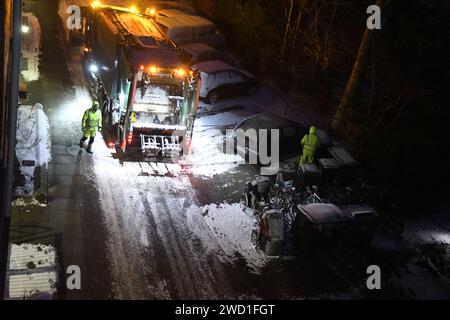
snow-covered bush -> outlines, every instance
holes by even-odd
[[[49,134],[49,122],[41,104],[38,103],[33,106],[27,105],[19,105],[17,113],[16,148],[16,157],[19,163],[19,170],[24,179],[24,183],[16,187],[16,195],[20,196],[33,194],[34,188],[33,184],[34,176],[34,172],[35,168],[46,164],[51,160],[51,142]]]

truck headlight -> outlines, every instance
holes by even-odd
[[[89,68],[90,71],[95,73],[98,72],[98,66],[95,64],[91,64]]]

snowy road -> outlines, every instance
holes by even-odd
[[[268,110],[274,101],[267,91],[259,91],[256,96],[224,101],[214,108],[204,105],[202,109],[203,114],[197,119],[193,139],[193,152],[188,159],[194,164],[186,173],[176,164],[165,164],[127,162],[122,165],[113,155],[99,135],[96,139],[93,156],[81,151],[76,147],[81,131],[79,126],[83,112],[91,103],[82,69],[81,48],[61,48],[63,24],[55,18],[57,0],[42,0],[31,4],[42,25],[42,80],[29,87],[31,99],[43,103],[50,120],[52,145],[59,162],[51,163],[50,170],[53,175],[50,185],[59,199],[50,203],[55,220],[48,223],[61,225],[63,246],[57,248],[67,259],[62,263],[81,265],[83,274],[83,289],[76,298],[121,299],[216,299],[239,298],[286,299],[328,297],[345,298],[370,296],[365,287],[366,269],[369,264],[377,263],[382,268],[386,286],[395,283],[395,291],[383,291],[384,297],[400,297],[420,295],[424,288],[409,288],[408,283],[411,270],[433,289],[436,276],[418,268],[414,257],[424,255],[415,242],[417,231],[405,241],[389,239],[389,233],[380,233],[372,247],[361,253],[331,248],[315,252],[312,256],[269,259],[256,251],[250,240],[254,219],[236,205],[245,182],[258,173],[258,169],[248,165],[238,165],[239,159],[219,152],[224,137],[220,131],[255,113]],[[281,164],[282,171],[294,172],[296,160]],[[448,242],[448,223],[435,234]],[[442,288],[439,296],[445,296],[447,288]],[[419,232],[425,223],[420,222]]]
[[[88,158],[85,162],[93,164],[84,166],[85,170],[93,170],[92,181],[96,186],[101,204],[103,220],[108,234],[107,245],[113,276],[116,281],[112,287],[116,298],[125,299],[214,298],[230,298],[234,297],[222,262],[233,258],[226,255],[234,253],[231,248],[239,240],[239,246],[236,251],[247,256],[249,265],[260,263],[261,257],[252,246],[250,240],[251,231],[242,227],[242,221],[247,221],[247,227],[251,227],[252,219],[240,210],[229,211],[225,207],[221,214],[240,214],[240,225],[233,225],[234,219],[229,219],[225,232],[238,228],[243,231],[231,233],[238,239],[228,239],[229,234],[225,234],[225,240],[218,242],[217,226],[208,226],[202,208],[197,205],[196,194],[188,176],[178,172],[175,177],[151,176],[155,172],[149,163],[126,163],[122,166],[117,159],[112,158],[110,150],[98,142],[92,161]],[[175,173],[178,165],[168,164],[168,169]],[[91,176],[90,172],[85,172],[86,176]]]

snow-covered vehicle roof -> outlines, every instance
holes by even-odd
[[[191,43],[180,46],[181,48],[194,56],[206,51],[214,51],[220,54],[223,54],[209,45],[206,45],[208,44],[197,42],[199,43]]]
[[[124,26],[127,30],[129,32],[136,36],[140,37],[141,36],[158,38],[159,39],[163,39],[164,37],[157,28],[151,20],[145,18],[132,13],[116,11],[117,16],[119,20]]]
[[[195,14],[196,12],[191,6],[174,1],[148,1],[142,0],[136,5],[140,8],[145,10],[146,9],[154,9],[157,11],[165,10],[166,9],[176,9],[184,12],[190,14]]]
[[[219,60],[211,60],[213,61],[208,61],[199,63],[192,66],[193,68],[201,72],[207,73],[207,74],[225,71],[230,70],[236,70],[243,73],[250,78],[255,78],[255,76],[247,71],[234,67],[223,61]]]
[[[196,64],[192,67],[195,69],[205,73],[211,73],[235,69],[235,68],[228,64],[222,61],[218,60],[212,60],[214,61],[209,61]]]
[[[168,28],[196,27],[215,27],[214,23],[207,19],[200,16],[194,15],[180,15],[176,16],[168,17],[161,16],[157,17],[156,22]]]
[[[189,15],[189,13],[185,11],[178,9],[163,9],[158,11],[158,17],[171,17],[183,15]]]
[[[138,1],[134,0],[109,0],[107,1],[100,1],[104,4],[110,5],[127,8],[134,6],[138,8],[141,12],[145,12],[146,9],[154,9],[158,11],[165,9],[177,9],[194,14],[195,10],[190,6],[186,4],[179,3],[175,1],[165,1],[143,0]]]
[[[118,35],[120,31],[117,27],[117,21],[130,33],[142,48],[131,48],[129,55],[129,61],[132,66],[136,67],[140,65],[156,65],[164,67],[177,67],[183,64],[174,50],[169,45],[152,20],[140,16],[134,13],[110,9],[106,8],[102,13],[109,28],[114,34]]]

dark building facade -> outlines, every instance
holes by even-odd
[[[3,298],[8,246],[9,223],[12,183],[13,174],[12,169],[14,156],[16,111],[18,102],[19,62],[20,50],[21,0],[4,0],[0,2],[0,66],[0,299]]]

